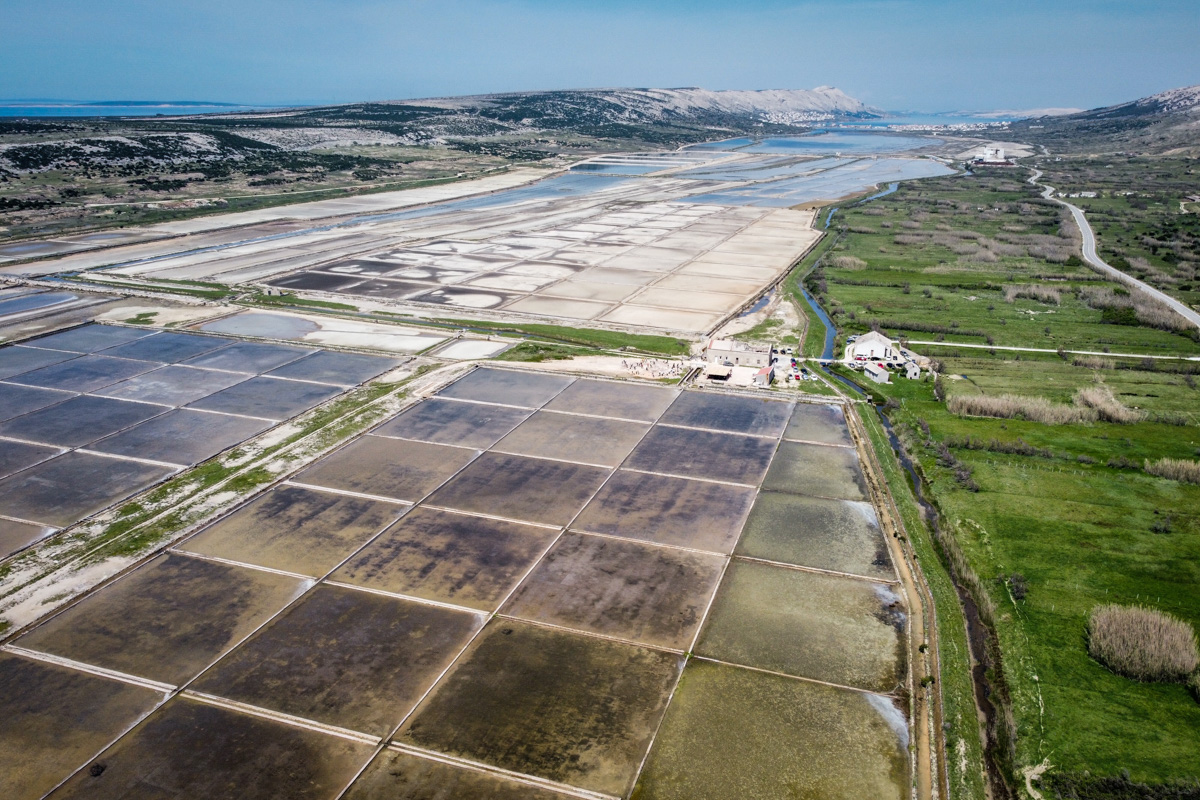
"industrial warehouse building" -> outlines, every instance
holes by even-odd
[[[775,347],[769,344],[761,344],[722,339],[711,339],[708,344],[705,351],[705,360],[710,364],[721,364],[731,366],[742,366],[763,367],[770,366]]]

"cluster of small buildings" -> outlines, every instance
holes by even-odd
[[[773,344],[747,342],[725,339],[710,339],[705,348],[704,361],[704,375],[707,380],[728,385],[767,388],[780,379],[788,381],[820,380],[801,364],[792,347],[780,347]]]
[[[781,373],[789,380],[802,380],[816,377],[798,363],[791,348],[780,348],[772,344],[748,342],[726,339],[710,339],[705,348],[703,369],[706,380],[738,386],[770,387]],[[890,383],[893,372],[912,380],[919,380],[923,370],[930,370],[931,359],[914,353],[875,330],[862,335],[849,337],[842,363],[849,368],[862,371],[866,377],[880,384]]]
[[[892,370],[900,371],[907,379],[916,380],[920,378],[922,369],[929,369],[930,363],[929,359],[911,352],[877,331],[872,331],[862,335],[849,337],[843,362],[850,368],[862,370],[865,376],[875,382],[883,384],[889,383]]]

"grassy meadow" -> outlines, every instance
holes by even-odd
[[[941,385],[899,377],[876,393],[892,400],[888,414],[925,477],[942,521],[966,556],[989,607],[1015,726],[1014,783],[1022,785],[1021,769],[1050,764],[1041,784],[1049,793],[1070,783],[1115,775],[1113,785],[1087,797],[1150,796],[1118,793],[1139,782],[1157,784],[1200,777],[1200,705],[1183,684],[1142,683],[1114,674],[1088,655],[1086,630],[1089,612],[1106,603],[1148,606],[1200,626],[1200,486],[1155,476],[1144,469],[1145,462],[1163,459],[1200,460],[1200,362],[1148,356],[1195,357],[1200,346],[1191,332],[1153,326],[1111,306],[1114,286],[1078,262],[1078,236],[1060,213],[1022,182],[1025,171],[909,182],[893,195],[839,211],[833,221],[839,238],[807,282],[839,328],[839,341],[876,326],[895,337],[934,343],[911,348],[941,362]],[[1133,423],[1094,421],[1059,424],[952,414],[946,398],[1013,395],[1078,408],[1078,391],[1110,397]],[[1028,352],[994,349],[1007,346],[1050,351]],[[1108,354],[1082,357],[1072,349]]]

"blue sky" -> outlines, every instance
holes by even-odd
[[[536,89],[612,86],[738,88],[805,88],[831,84],[874,106],[922,111],[1105,105],[1200,81],[1200,0],[1010,0],[1006,2],[950,2],[946,0],[824,0],[820,2],[673,0],[652,3],[627,0],[244,0],[4,0],[0,36],[0,97],[103,100],[189,99],[274,104],[341,102]]]

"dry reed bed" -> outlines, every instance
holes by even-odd
[[[947,400],[947,409],[955,415],[1014,419],[1018,418],[1040,423],[1055,425],[1094,422],[1100,417],[1094,409],[1051,402],[1044,398],[1006,394],[997,396],[981,395],[954,395]]]
[[[868,266],[866,261],[851,255],[838,255],[829,259],[828,266],[832,268],[855,271],[864,269]]]
[[[1200,485],[1200,462],[1183,459],[1162,458],[1156,461],[1145,460],[1144,469],[1147,473],[1160,477],[1172,480]]]
[[[1089,655],[1116,673],[1140,681],[1183,682],[1200,666],[1196,635],[1190,624],[1164,612],[1142,607],[1107,604],[1094,608],[1089,617],[1087,630]]]
[[[1019,419],[1053,425],[1087,423],[1101,421],[1123,424],[1132,424],[1146,419],[1145,412],[1127,407],[1118,400],[1107,387],[1101,385],[1077,390],[1072,405],[1056,403],[1044,398],[1009,394],[999,395],[954,395],[947,400],[947,409],[955,415],[1015,419]]]
[[[1101,421],[1123,424],[1131,424],[1143,421],[1148,417],[1144,411],[1127,407],[1116,398],[1107,386],[1097,385],[1091,387],[1081,388],[1074,394],[1075,405],[1092,409],[1096,411]]]
[[[1061,305],[1061,288],[1039,284],[1025,284],[1023,285],[1005,285],[1004,290],[1004,298],[1006,302],[1012,303],[1019,298],[1031,299],[1046,304]]]
[[[1077,356],[1072,359],[1072,365],[1078,367],[1082,367],[1095,370],[1097,369],[1112,370],[1116,368],[1116,363],[1113,359],[1109,359],[1097,356]]]

